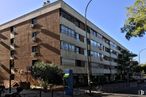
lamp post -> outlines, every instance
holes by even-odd
[[[88,85],[91,89],[91,82],[90,71],[90,61],[89,63],[90,59],[88,58],[90,58],[88,54],[89,54],[88,51],[89,49],[88,44],[88,40],[87,35],[88,37],[87,26],[87,12],[89,4],[93,1],[91,0],[87,3],[85,10],[85,29],[86,37],[86,41],[87,55],[87,75],[88,81]],[[91,94],[91,90],[90,88],[89,91]]]
[[[139,51],[139,65],[140,63],[140,55],[142,51],[146,50],[146,48],[142,49]]]

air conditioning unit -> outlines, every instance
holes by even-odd
[[[36,25],[37,24],[31,24],[31,28],[34,28]]]
[[[0,39],[0,43],[4,41],[3,39]]]
[[[37,39],[36,37],[33,37],[32,40],[33,41],[35,42]]]
[[[39,52],[32,52],[32,56],[36,56],[38,53]]]

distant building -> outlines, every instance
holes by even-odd
[[[11,64],[12,70],[11,70],[14,75],[14,79],[12,84],[16,82],[23,81],[29,81],[33,82],[29,75],[30,68],[35,62],[40,61],[44,61],[44,62],[57,64],[60,68],[65,69],[69,68],[73,70],[74,76],[74,82],[82,84],[83,83],[87,83],[87,43],[89,48],[88,53],[89,57],[90,69],[92,77],[91,78],[99,82],[103,80],[107,81],[114,80],[117,72],[117,59],[118,55],[122,49],[127,50],[127,49],[95,25],[88,20],[87,31],[88,44],[86,41],[85,20],[84,16],[83,16],[64,2],[61,0],[46,5],[38,9],[27,14],[10,21],[1,25],[0,26],[0,65],[1,63],[0,72],[0,79],[6,83],[7,85],[9,77],[9,64]]]

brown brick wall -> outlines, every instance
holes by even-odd
[[[16,56],[15,65],[17,68],[26,69],[27,66],[32,64],[32,60],[41,60],[45,62],[55,63],[56,64],[60,64],[60,45],[59,22],[59,10],[57,10],[52,12],[51,12],[41,16],[37,17],[36,16],[37,21],[37,25],[33,28],[31,28],[31,20],[28,21],[20,24],[16,26],[17,32],[15,39],[16,45]],[[37,46],[39,50],[39,54],[38,54],[35,56],[32,55],[32,46]],[[34,42],[32,39],[32,32],[37,32],[37,40]]]
[[[56,64],[60,64],[60,26],[60,20],[59,9],[38,17],[36,17],[37,21],[37,25],[33,28],[31,28],[31,20],[26,21],[22,23],[13,26],[17,27],[16,28],[15,41],[15,68],[16,68],[18,72],[17,73],[21,70],[26,71],[27,66],[31,66],[32,62],[32,60],[42,60],[42,61]],[[8,66],[9,66],[10,52],[10,51],[11,50],[7,49],[10,45],[10,28],[9,28],[0,33],[2,34],[0,38],[3,36],[3,38],[6,37],[5,42],[7,46],[0,44],[0,63],[4,64]],[[35,56],[32,55],[32,46],[37,46],[39,49],[39,54],[38,54]],[[32,39],[32,32],[37,32],[37,40],[34,42]]]
[[[9,29],[2,30],[0,34],[0,40],[1,38],[0,47],[0,64],[4,65],[6,68],[9,68],[9,64],[10,54],[10,38],[9,40],[10,34],[9,33],[10,29],[8,28]],[[5,71],[7,70],[4,70],[1,66],[0,69],[0,75],[2,75],[2,77],[3,77],[6,78],[4,77],[8,78],[8,72]]]
[[[60,32],[59,34],[60,30],[60,29],[59,25],[60,26],[59,20],[60,22],[59,10],[56,10],[56,11],[46,14],[40,17],[39,16],[40,25],[43,25],[39,34],[38,33],[38,37],[40,40],[40,44],[39,42],[41,57],[40,55],[40,59],[46,62],[48,62],[56,64],[60,64]]]

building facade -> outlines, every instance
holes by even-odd
[[[0,25],[0,65],[1,63],[0,72],[1,73],[0,78],[6,83],[9,78],[9,71],[11,68],[12,77],[15,76],[13,81],[15,82],[31,80],[28,75],[30,68],[35,62],[40,61],[44,61],[44,62],[57,64],[60,68],[65,69],[72,69],[74,74],[74,83],[87,83],[87,76],[88,68],[87,63],[90,63],[89,66],[90,73],[95,81],[99,82],[102,80],[110,81],[115,79],[115,76],[117,72],[117,67],[118,65],[117,60],[121,50],[128,50],[116,41],[95,25],[89,21],[87,21],[87,30],[85,30],[85,18],[80,14],[64,2],[61,0],[59,0],[53,3],[47,4],[41,8],[8,22]]]

